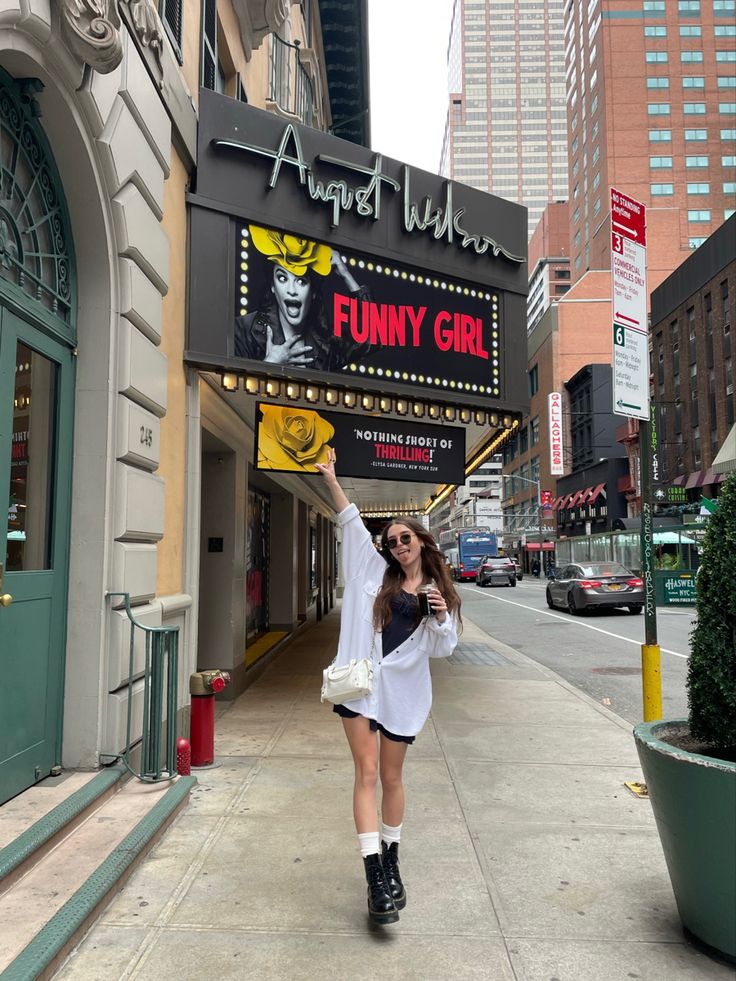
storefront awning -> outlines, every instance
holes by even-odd
[[[558,510],[562,510],[566,505],[566,503],[570,495],[565,494],[558,497],[553,508]]]
[[[717,473],[712,468],[706,471],[700,470],[689,475],[685,484],[685,489],[693,489],[708,485],[719,483],[724,479],[724,475]]]
[[[596,501],[600,494],[604,492],[605,488],[605,483],[600,483],[594,487],[590,494],[587,498],[585,502],[588,506],[592,505]]]
[[[593,489],[589,487],[573,494],[567,504],[567,508],[572,508],[581,504],[586,496]]]
[[[736,470],[736,423],[727,435],[720,449],[713,462],[712,469],[716,474],[726,475]]]

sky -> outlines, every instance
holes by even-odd
[[[388,156],[432,172],[438,172],[448,100],[446,56],[453,0],[368,0],[369,26],[372,148]]]

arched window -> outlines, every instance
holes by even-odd
[[[34,95],[44,88],[39,79],[16,80],[0,68],[0,291],[19,300],[30,298],[44,310],[69,328],[74,327],[74,260],[69,219],[59,176],[47,141],[37,117],[41,114]]]

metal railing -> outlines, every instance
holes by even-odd
[[[302,64],[299,55],[300,46],[298,42],[293,44],[282,39],[276,34],[271,34],[271,41],[269,99],[283,111],[297,117],[307,126],[313,126],[314,118],[314,97],[311,79]]]
[[[121,597],[124,601],[124,609],[131,624],[128,681],[128,696],[125,750],[120,757],[129,772],[145,783],[173,779],[176,775],[176,724],[178,693],[178,653],[179,627],[150,627],[138,622],[132,614],[128,593],[108,593],[108,598]],[[132,734],[133,690],[135,680],[136,629],[144,635],[145,653],[143,675],[143,695],[142,728],[140,736]],[[140,773],[130,763],[131,750],[140,741]],[[167,709],[164,720],[164,705]]]

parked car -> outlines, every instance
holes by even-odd
[[[502,557],[483,556],[478,565],[476,575],[476,584],[480,586],[499,585],[516,586],[516,568],[513,559]]]
[[[588,609],[604,607],[626,607],[631,614],[641,614],[645,600],[643,580],[617,562],[570,564],[558,571],[555,579],[549,581],[546,590],[546,601],[550,608],[560,607],[566,609],[572,614],[585,613]]]
[[[523,581],[523,567],[519,559],[515,557],[511,557],[514,563],[516,572],[516,577],[517,581]]]

